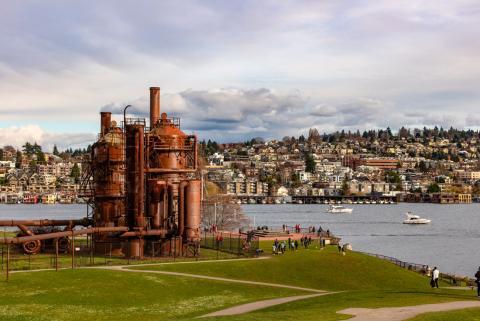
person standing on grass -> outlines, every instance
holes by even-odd
[[[432,273],[432,281],[431,283],[432,287],[436,287],[439,288],[438,281],[440,273],[436,266],[433,270]]]
[[[477,272],[475,274],[475,278],[476,278],[475,282],[477,285],[477,296],[480,297],[480,267],[479,267]]]
[[[294,245],[296,251],[298,248],[298,240],[295,240]]]

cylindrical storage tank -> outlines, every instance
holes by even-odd
[[[165,182],[158,180],[148,180],[148,209],[149,213],[148,214],[150,218],[151,222],[152,228],[157,229],[161,228],[162,220],[162,215],[164,211],[164,204]]]
[[[162,113],[160,120],[156,128],[153,129],[150,133],[150,148],[152,148],[151,155],[155,151],[156,155],[157,155],[155,159],[150,161],[149,167],[154,168],[169,169],[173,170],[180,169],[185,169],[187,165],[187,161],[185,158],[185,154],[184,150],[187,137],[183,131],[176,127],[172,119],[167,118],[166,114]]]
[[[197,180],[193,180],[189,182],[185,191],[186,196],[185,213],[185,238],[190,241],[196,241],[200,239],[201,208],[201,181]]]
[[[129,225],[132,228],[141,228],[145,227],[144,210],[144,129],[143,125],[126,125],[126,196],[126,213]]]
[[[129,247],[127,251],[127,256],[131,258],[140,258],[140,259],[144,257],[144,240],[140,238],[131,238],[128,243]]]

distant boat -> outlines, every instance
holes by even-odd
[[[431,222],[431,220],[429,219],[421,218],[420,216],[412,214],[411,212],[408,212],[406,213],[407,219],[403,221],[403,224],[427,224]]]
[[[352,213],[353,209],[351,208],[347,208],[343,206],[334,205],[330,205],[328,209],[327,210],[328,213],[335,213],[333,214],[342,213]]]

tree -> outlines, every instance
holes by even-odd
[[[54,145],[53,150],[53,155],[58,156],[59,156],[59,152],[57,147],[58,146]]]
[[[37,162],[44,162],[46,161],[45,156],[45,155],[41,150],[36,153],[37,157]]]
[[[315,142],[319,142],[321,141],[321,137],[317,129],[315,128],[311,128],[309,129],[308,140],[310,143]]]
[[[22,151],[28,156],[30,156],[34,154],[33,146],[28,142],[26,142],[22,147]]]
[[[2,149],[0,149],[0,161],[3,161],[4,159],[4,150]]]
[[[23,155],[21,151],[19,149],[16,153],[16,159],[15,166],[17,169],[21,168],[21,167],[23,160]]]
[[[77,163],[75,163],[71,170],[70,177],[74,178],[76,183],[78,183],[80,176],[80,171],[79,167]]]
[[[420,171],[425,172],[427,171],[427,167],[425,161],[421,160],[419,163],[418,167]]]
[[[315,172],[316,164],[314,158],[312,154],[307,153],[306,155],[305,153],[305,171],[308,172],[313,173]]]
[[[427,191],[429,193],[439,193],[440,191],[440,187],[437,183],[433,183],[428,186]]]
[[[348,183],[347,178],[345,177],[342,183],[341,191],[342,195],[349,195],[350,191]]]

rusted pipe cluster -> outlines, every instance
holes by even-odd
[[[168,118],[165,113],[160,114],[160,87],[150,87],[150,127],[147,131],[144,121],[137,119],[125,119],[126,163],[126,217],[130,230],[121,237],[131,237],[129,254],[136,257],[142,257],[144,249],[144,239],[163,240],[178,239],[180,249],[198,242],[200,235],[200,181],[195,176],[197,169],[197,140],[195,136],[189,136],[180,130],[180,124],[178,119]]]
[[[119,127],[111,118],[111,112],[100,112],[100,135],[92,147],[90,166],[92,174],[92,188],[94,209],[93,222],[86,220],[31,220],[27,221],[9,220],[0,221],[0,226],[17,226],[22,233],[17,237],[0,239],[0,243],[22,244],[26,253],[32,254],[40,251],[42,240],[64,238],[68,246],[68,237],[83,234],[94,234],[95,249],[100,251],[105,244],[118,244],[118,250],[132,257],[143,258],[148,242],[172,247],[172,241],[176,252],[184,253],[189,246],[198,246],[200,237],[201,182],[198,178],[197,157],[197,138],[193,135],[186,135],[180,128],[180,120],[176,118],[169,118],[166,113],[160,114],[160,87],[150,87],[150,123],[148,128],[145,119],[133,119],[124,117],[123,127]],[[65,226],[64,230],[35,234],[29,227],[46,227],[48,226]],[[84,226],[88,228],[76,230],[74,226]]]

